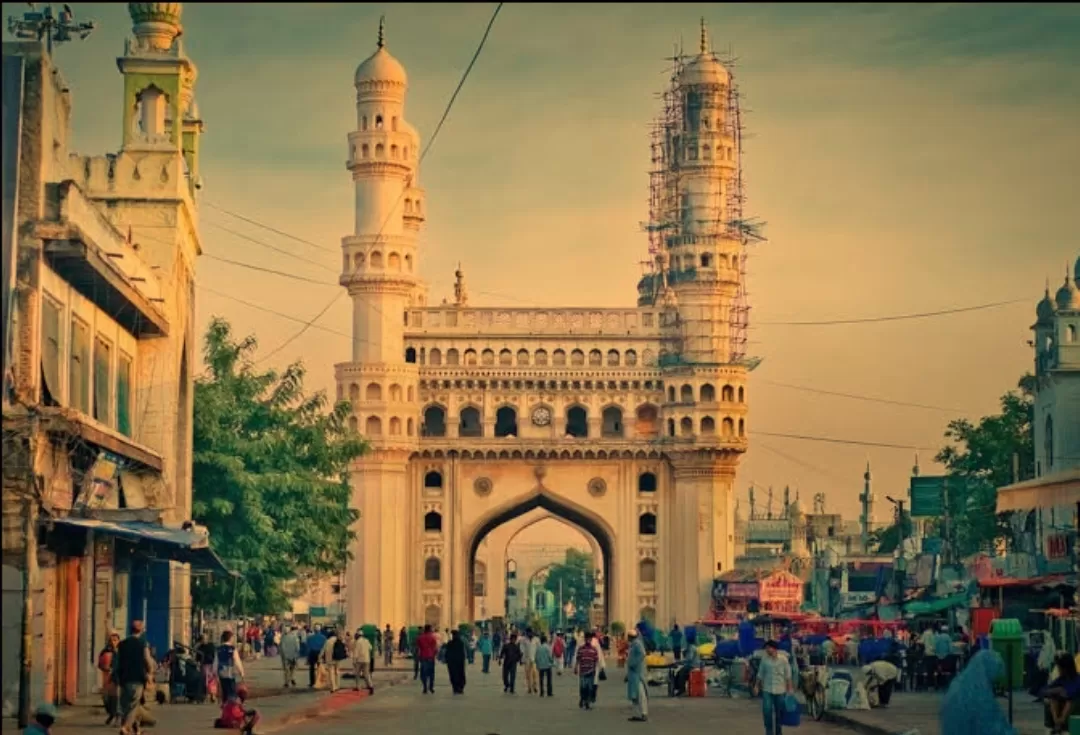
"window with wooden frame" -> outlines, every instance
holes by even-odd
[[[48,405],[63,405],[61,380],[62,340],[63,331],[61,327],[63,306],[46,295],[42,299],[41,343],[42,403]]]
[[[93,385],[93,415],[94,419],[106,425],[112,426],[112,388],[110,371],[112,351],[111,345],[99,337],[95,339],[94,356]]]
[[[88,325],[75,316],[71,323],[71,331],[69,377],[69,406],[89,415],[91,406],[90,372],[90,331]]]
[[[133,359],[122,351],[118,353],[116,387],[116,427],[120,433],[128,437],[132,437],[132,367]]]

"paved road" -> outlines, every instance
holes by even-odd
[[[451,693],[444,666],[437,670],[435,695],[422,695],[418,682],[377,691],[375,695],[339,712],[290,729],[288,733],[318,732],[322,735],[354,735],[359,731],[367,735],[575,735],[613,735],[617,733],[677,733],[681,735],[714,735],[717,731],[754,734],[763,732],[759,703],[715,697],[700,699],[668,699],[659,688],[650,703],[649,723],[627,723],[630,712],[620,671],[600,685],[597,709],[587,712],[577,709],[577,678],[567,675],[554,677],[555,695],[552,699],[526,695],[523,677],[519,675],[517,695],[503,694],[500,676],[495,672],[485,676],[478,665],[468,668],[466,694],[457,697]],[[846,731],[838,725],[803,721],[799,735],[822,735]]]

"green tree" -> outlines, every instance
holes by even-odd
[[[194,406],[193,519],[209,528],[212,547],[241,578],[200,580],[193,592],[197,606],[254,613],[283,611],[292,587],[318,577],[340,572],[347,562],[349,541],[355,536],[350,528],[358,513],[349,507],[348,466],[367,449],[364,441],[346,425],[350,406],[345,401],[330,407],[324,391],[308,395],[302,390],[306,370],[297,362],[281,371],[255,369],[253,359],[257,346],[254,338],[235,339],[226,320],[214,318],[203,341],[206,372],[195,381]]]
[[[595,585],[595,575],[592,554],[568,547],[564,563],[552,564],[543,588],[553,593],[558,601],[560,593],[560,582],[563,606],[568,601],[572,602],[576,610],[575,618],[587,620],[593,602]]]
[[[1022,480],[1034,477],[1034,455],[1033,434],[1035,377],[1026,374],[1018,383],[1018,388],[1003,395],[1000,400],[1001,413],[981,418],[976,424],[964,418],[953,420],[948,425],[945,436],[952,444],[943,448],[934,458],[946,467],[949,485],[949,508],[953,520],[956,551],[962,556],[986,549],[1010,534],[1006,514],[995,514],[997,488],[1012,483],[1014,478],[1014,456],[1017,461],[1018,477]]]

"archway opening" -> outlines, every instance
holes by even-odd
[[[498,610],[518,615],[522,620],[507,618],[513,622],[529,622],[530,613],[544,613],[551,629],[577,621],[599,624],[608,623],[611,600],[614,544],[609,531],[599,521],[547,495],[539,494],[488,519],[473,534],[466,565],[469,575],[467,589],[476,591],[478,563],[483,565],[486,573],[484,588],[489,597],[495,590],[517,590],[498,600],[470,595],[469,620],[481,620]],[[505,552],[486,542],[498,538],[492,532],[528,514],[536,516],[536,522],[529,521],[510,539],[503,538]],[[524,540],[539,538],[549,558],[534,553],[530,556],[510,549],[511,543],[520,536]],[[562,604],[558,600],[560,579],[563,587]],[[571,588],[569,577],[582,580]],[[482,544],[485,558],[477,558]],[[566,602],[572,602],[571,612],[567,613]]]
[[[575,405],[568,409],[566,415],[566,435],[577,438],[587,438],[588,434],[588,427],[587,412],[584,407]]]

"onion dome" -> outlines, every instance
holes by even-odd
[[[1050,294],[1049,284],[1047,284],[1044,296],[1039,302],[1036,309],[1037,322],[1043,324],[1053,321],[1056,311],[1056,305]]]
[[[361,63],[357,68],[354,78],[355,86],[386,84],[405,86],[407,82],[407,75],[402,64],[387,51],[384,39],[384,22],[380,18],[379,32],[376,52]]]
[[[1058,310],[1080,310],[1080,290],[1067,274],[1063,284],[1056,294],[1055,299]]]
[[[730,75],[726,67],[721,63],[710,49],[708,36],[704,18],[701,22],[701,34],[699,55],[685,65],[682,69],[679,76],[679,83],[684,86],[709,85],[727,86],[730,82]]]
[[[133,32],[143,48],[154,51],[166,51],[171,48],[175,39],[182,34],[181,16],[183,3],[128,3],[129,14],[133,23]]]

